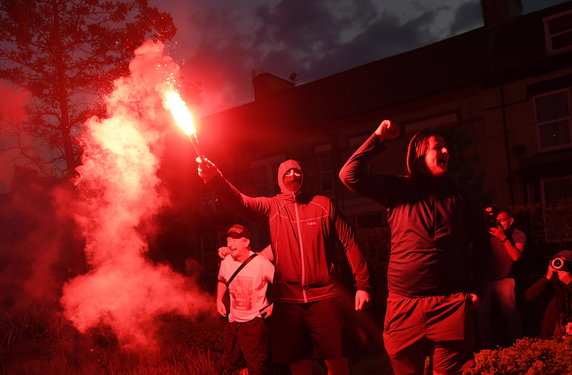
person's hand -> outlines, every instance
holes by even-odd
[[[263,308],[260,312],[262,318],[268,318],[272,315],[273,311],[273,305],[272,303],[267,306]]]
[[[473,309],[477,309],[479,305],[480,301],[478,295],[474,293],[469,293],[469,296],[471,300],[471,304],[473,308]]]
[[[222,259],[223,259],[228,255],[229,255],[231,251],[230,250],[227,246],[221,246],[223,247],[219,247],[218,252],[218,256]]]
[[[205,183],[210,182],[215,176],[219,174],[218,168],[209,160],[203,157],[199,158],[199,156],[196,160],[198,164],[198,173]]]
[[[548,267],[547,272],[545,276],[547,280],[551,280],[554,274],[556,271],[549,263]]]
[[[569,272],[565,270],[557,270],[555,271],[557,274],[559,279],[563,284],[567,285],[572,283],[572,274]]]
[[[504,242],[504,241],[507,237],[503,229],[498,227],[491,227],[489,230],[489,234],[494,237],[498,239],[499,241]]]
[[[217,300],[217,312],[221,315],[225,317],[228,315],[226,309],[226,308],[222,300]]]
[[[383,120],[377,129],[376,129],[375,133],[379,141],[386,141],[390,140],[395,139],[400,136],[400,130],[398,125],[393,123],[391,120]]]
[[[363,309],[369,304],[371,300],[370,295],[367,291],[363,290],[357,290],[355,297],[355,310],[358,311]]]

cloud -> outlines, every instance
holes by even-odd
[[[186,8],[180,2],[155,0],[159,8],[172,11],[178,30],[175,58],[184,60],[183,68],[186,78],[201,82],[204,100],[199,109],[200,113],[209,113],[252,100],[251,71],[259,68],[285,78],[296,71],[301,83],[313,80],[437,41],[478,25],[480,14],[479,2],[475,0],[406,1],[396,0],[380,2],[371,0],[354,1],[350,0],[311,1],[303,0],[261,0],[237,3],[229,0],[196,1],[187,3]]]
[[[454,35],[479,27],[483,25],[482,14],[480,2],[476,1],[468,2],[463,4],[459,7],[455,13],[454,19],[450,26],[450,34]]]
[[[266,8],[258,9],[263,25],[258,32],[258,39],[265,45],[273,46],[264,58],[264,66],[272,66],[275,73],[285,76],[294,71],[306,81],[313,80],[386,57],[407,51],[439,39],[430,31],[442,9],[438,8],[428,11],[420,12],[417,17],[404,21],[390,11],[381,9],[368,2],[359,3],[363,6],[347,9],[346,13],[339,11],[343,2],[339,2],[340,7],[325,7],[316,3],[304,17],[298,17],[294,24],[287,22],[295,17],[295,10],[300,8],[295,6],[277,8],[272,11]],[[286,2],[290,4],[295,3],[301,4],[300,0]]]

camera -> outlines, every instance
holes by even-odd
[[[551,260],[550,264],[553,269],[558,270],[566,271],[570,271],[571,268],[567,261],[564,257],[556,257]]]
[[[496,209],[493,207],[486,207],[485,210],[487,225],[492,228],[493,227],[498,227],[497,214]]]

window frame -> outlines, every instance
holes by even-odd
[[[332,149],[332,145],[329,143],[314,146],[314,152],[317,159],[317,164],[319,172],[320,178],[320,194],[331,194],[335,192],[335,172],[334,157]],[[324,157],[329,158],[331,168],[326,170],[323,167],[322,158]],[[325,182],[331,185],[331,189],[324,189]]]
[[[554,38],[567,33],[572,33],[572,25],[570,29],[568,29],[552,34],[549,27],[550,21],[562,17],[567,16],[572,14],[572,10],[569,10],[556,14],[543,18],[543,25],[544,29],[545,43],[546,51],[548,55],[553,55],[571,50],[572,50],[572,43],[567,47],[555,49],[554,47],[553,40]]]
[[[533,108],[534,112],[534,120],[536,128],[537,144],[538,150],[541,152],[547,152],[572,147],[572,118],[570,100],[570,88],[565,88],[539,94],[532,97]],[[556,95],[563,92],[566,93],[566,99],[568,116],[556,119],[551,119],[547,121],[539,121],[538,118],[537,99],[552,95]],[[541,131],[540,133],[541,126],[564,120],[568,121],[568,129],[570,141],[568,143],[552,146],[542,146]]]
[[[569,231],[563,230],[564,237],[560,238],[552,237],[549,224],[550,211],[557,210],[561,207],[553,207],[547,202],[546,197],[546,183],[552,182],[560,180],[568,180],[572,182],[572,175],[563,175],[557,177],[542,179],[540,180],[540,184],[542,204],[542,211],[544,227],[544,235],[546,243],[559,243],[568,241],[572,241],[572,229]],[[570,196],[572,199],[572,194]]]

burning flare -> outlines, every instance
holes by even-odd
[[[179,93],[173,90],[169,90],[164,93],[163,101],[165,108],[169,110],[176,122],[179,127],[189,136],[196,135],[196,130],[194,124],[194,120],[192,114],[188,108],[186,104],[180,96]]]
[[[192,114],[184,101],[180,96],[179,93],[171,89],[163,92],[163,104],[165,108],[169,110],[177,125],[185,132],[195,151],[199,159],[205,159],[199,147],[198,139],[196,135],[196,131]]]

